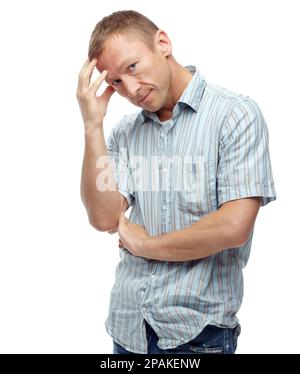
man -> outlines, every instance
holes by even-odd
[[[214,85],[208,84],[195,66],[182,66],[173,58],[171,42],[166,33],[144,16],[134,11],[120,11],[103,18],[96,26],[91,36],[88,58],[79,75],[77,95],[85,127],[85,151],[82,170],[81,195],[91,224],[98,230],[119,234],[120,259],[116,272],[116,279],[111,294],[109,315],[106,322],[107,331],[113,337],[114,353],[235,353],[240,327],[236,314],[242,302],[243,290],[242,268],[246,265],[249,256],[255,220],[260,207],[276,199],[268,148],[268,132],[262,113],[254,100]],[[110,98],[115,91],[141,109],[137,112],[122,118],[113,128],[106,143],[103,132],[103,122]],[[90,86],[90,79],[95,66],[101,74]],[[102,95],[97,97],[96,92],[105,80],[108,84]],[[129,219],[123,213],[132,206]]]

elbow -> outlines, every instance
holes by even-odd
[[[232,229],[232,236],[231,234],[232,240],[232,245],[231,247],[235,248],[243,246],[246,244],[249,238],[250,232],[244,228],[241,228],[240,225],[235,225]]]
[[[97,231],[104,232],[108,231],[108,230],[107,226],[105,226],[97,222],[91,221],[90,222],[91,226],[97,230]]]
[[[104,213],[105,214],[99,214],[99,212],[95,212],[94,210],[90,209],[85,205],[86,211],[90,225],[98,231],[105,232],[110,231],[114,229],[118,226],[119,222],[118,216],[109,215]]]
[[[236,248],[244,246],[248,240],[248,238],[242,237],[237,237],[235,241],[235,245],[232,247]]]
[[[106,221],[92,217],[89,217],[89,222],[93,228],[94,228],[98,231],[102,232],[106,232],[114,230],[118,224],[118,222],[112,221]]]

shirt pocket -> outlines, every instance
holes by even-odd
[[[212,168],[209,162],[205,160],[204,155],[191,158],[188,162],[183,163],[178,183],[175,184],[175,188],[177,199],[178,209],[182,212],[190,215],[201,216],[208,213],[209,211],[213,210],[213,205],[211,200],[213,191],[213,173]]]

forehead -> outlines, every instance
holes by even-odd
[[[115,74],[118,72],[119,68],[124,62],[137,57],[138,56],[144,56],[151,52],[142,39],[132,34],[124,35],[115,35],[111,37],[105,42],[104,47],[101,53],[98,58],[97,64],[97,68],[100,72],[107,69],[109,73]]]

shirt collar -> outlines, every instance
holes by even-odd
[[[199,70],[196,66],[192,65],[188,65],[184,67],[194,75],[184,90],[176,105],[179,103],[182,103],[187,105],[196,112],[197,112],[203,95],[206,84],[204,77],[200,74]],[[153,118],[154,113],[143,109],[139,114],[139,120],[142,125],[145,121],[147,117]]]

